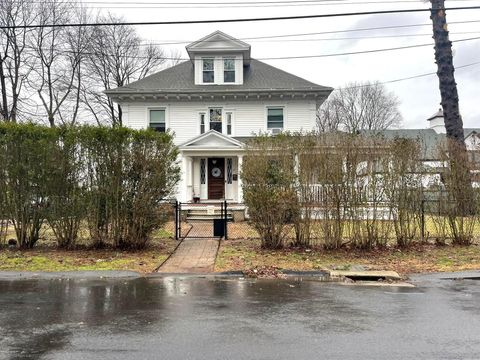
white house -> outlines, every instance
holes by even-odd
[[[203,200],[215,200],[226,199],[232,202],[242,203],[242,180],[239,174],[242,164],[245,141],[256,133],[278,133],[284,131],[310,131],[316,128],[316,109],[331,94],[332,88],[318,85],[252,58],[250,45],[221,32],[217,31],[185,47],[191,59],[120,88],[105,91],[110,98],[121,105],[123,112],[123,125],[137,129],[152,127],[158,131],[171,130],[175,135],[174,142],[179,146],[182,175],[178,190],[177,198],[184,202],[199,198]]]

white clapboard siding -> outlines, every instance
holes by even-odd
[[[316,123],[316,102],[311,100],[301,100],[291,101],[241,101],[219,102],[175,102],[123,103],[122,108],[125,114],[124,121],[124,126],[136,129],[147,128],[149,121],[148,116],[150,108],[165,108],[167,127],[175,133],[175,143],[180,144],[189,140],[200,134],[200,120],[199,115],[202,111],[206,113],[206,130],[208,130],[208,108],[213,107],[222,107],[224,111],[233,112],[233,131],[232,136],[239,137],[251,136],[267,130],[267,106],[284,106],[284,131],[310,131],[315,129]],[[226,133],[226,122],[223,126],[224,133]]]

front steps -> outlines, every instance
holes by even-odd
[[[222,206],[217,203],[199,203],[193,204],[181,204],[181,210],[182,216],[185,220],[190,221],[211,221],[215,219],[222,219]],[[228,204],[227,208],[226,215],[228,221],[241,221],[245,220],[245,208],[244,204]]]
[[[220,219],[222,218],[221,208],[210,208],[206,206],[200,209],[192,209],[186,210],[186,221],[198,221]],[[227,220],[232,221],[233,219],[233,215],[232,210],[227,210]]]

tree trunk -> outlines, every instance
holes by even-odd
[[[2,100],[0,104],[0,115],[3,119],[4,121],[8,122],[9,120],[8,102],[6,85],[4,69],[4,62],[2,58],[0,56],[0,84]]]
[[[441,103],[443,110],[445,125],[448,139],[452,139],[465,146],[463,127],[463,123],[459,109],[459,99],[454,75],[454,71],[452,49],[452,44],[449,38],[449,34],[447,26],[444,0],[432,0],[431,18],[433,23],[433,37],[435,41],[435,57],[438,69],[437,73],[439,80],[439,84],[441,95]]]
[[[464,216],[472,212],[473,206],[473,193],[471,173],[468,164],[469,160],[464,137],[463,122],[460,114],[459,105],[459,100],[456,81],[455,82],[452,48],[452,44],[449,37],[444,0],[431,0],[431,19],[433,23],[433,36],[435,44],[435,58],[438,68],[437,73],[439,80],[439,85],[448,145],[448,154],[450,162],[449,171],[449,183],[447,184],[447,189],[455,202],[460,215]]]

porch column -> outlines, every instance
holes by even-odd
[[[188,201],[192,200],[193,194],[193,159],[191,156],[187,156],[186,159],[186,169],[185,173],[186,185],[186,201]]]
[[[180,180],[178,185],[179,189],[178,188],[179,201],[183,202],[187,201],[188,196],[187,193],[187,158],[182,153],[181,157],[180,166]]]
[[[243,183],[241,174],[243,163],[243,155],[238,155],[238,167],[237,165],[238,171],[237,183],[238,187],[238,196],[237,194],[238,199],[238,203],[243,203],[243,188],[242,183]]]

